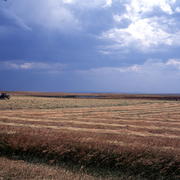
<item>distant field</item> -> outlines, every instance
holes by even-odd
[[[112,174],[113,178],[118,177],[124,179],[137,179],[137,177],[148,179],[180,179],[180,101],[156,100],[138,98],[128,99],[99,99],[93,98],[89,99],[69,98],[63,98],[33,97],[32,96],[14,96],[9,100],[0,100],[0,149],[3,155],[10,156],[14,154],[20,157],[30,157],[43,159],[46,162],[52,164],[65,163],[77,166],[84,172],[89,173],[93,172],[97,175],[106,176]],[[123,178],[121,174],[128,174],[127,176]],[[0,170],[0,178],[2,173]]]
[[[0,110],[4,110],[29,109],[38,109],[36,110],[43,109],[50,109],[75,108],[80,107],[78,108],[93,107],[102,107],[119,106],[123,106],[136,104],[141,103],[152,103],[147,100],[140,100],[142,101],[134,100],[130,101],[125,99],[121,100],[117,99],[98,99],[94,98],[90,99],[81,98],[83,99],[73,98],[54,98],[44,97],[24,96],[12,96],[10,100],[11,101],[5,101],[1,100],[0,103]]]
[[[107,99],[141,99],[158,100],[180,100],[180,94],[129,94],[107,93],[69,93],[51,92],[6,92],[8,93],[12,95],[19,96],[26,96],[39,97],[64,98],[86,98]],[[3,91],[5,92],[7,91]]]

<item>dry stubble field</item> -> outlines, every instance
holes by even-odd
[[[14,96],[9,100],[0,100],[0,149],[1,155],[0,168],[0,179],[70,179],[88,179],[167,179],[180,179],[180,101],[172,101],[137,99],[82,99],[60,98],[31,97],[21,96]],[[25,169],[29,168],[32,173],[23,173],[21,166]],[[46,168],[51,169],[46,172]],[[14,174],[11,172],[15,169]]]

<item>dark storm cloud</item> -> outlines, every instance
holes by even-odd
[[[173,92],[179,90],[179,86],[175,83],[179,80],[179,68],[173,68],[175,65],[179,67],[180,25],[179,21],[180,13],[180,6],[179,1],[171,0],[153,0],[149,1],[145,0],[95,0],[91,1],[77,0],[33,0],[29,1],[23,0],[9,0],[6,2],[0,1],[0,76],[2,82],[5,75],[9,80],[9,83],[3,82],[1,86],[8,89],[38,90],[45,89],[49,90],[86,91],[128,91],[129,88],[134,90],[136,82],[144,85],[138,86],[140,91],[152,91],[152,86],[156,84],[158,92],[164,91],[165,83],[159,83],[166,80],[162,74],[168,74],[168,78],[171,82],[171,89],[166,90]],[[56,64],[66,65],[66,67],[61,69],[57,69]],[[44,73],[40,67],[46,67],[44,71],[51,71],[56,73]],[[150,59],[154,59],[155,63],[147,63]],[[7,63],[12,66],[7,69]],[[10,83],[16,79],[16,84]],[[136,68],[141,67],[140,73]],[[171,67],[166,64],[171,62]],[[21,88],[22,82],[24,86]],[[37,65],[38,68],[34,69]],[[145,80],[149,77],[148,81]]]

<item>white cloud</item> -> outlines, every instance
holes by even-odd
[[[175,12],[180,13],[180,7],[177,7],[175,10]]]
[[[167,61],[165,65],[168,66],[170,66],[180,70],[180,59],[171,59]]]
[[[154,10],[154,8],[158,8],[164,12],[164,13],[171,14],[173,13],[173,10],[172,5],[177,1],[175,0],[131,0],[130,3],[126,4],[126,9],[128,14],[133,16],[129,16],[132,18],[136,16],[138,16],[145,13],[150,12]]]
[[[115,28],[110,30],[103,33],[102,36],[105,39],[109,39],[113,41],[118,44],[122,47],[133,46],[137,47],[140,49],[144,50],[148,50],[148,48],[155,48],[161,45],[166,45],[170,46],[173,45],[180,45],[180,31],[175,34],[174,34],[170,32],[166,31],[166,27],[163,27],[162,23],[161,26],[156,18],[143,18],[145,19],[140,19],[136,21],[131,23],[127,28]],[[170,25],[171,21],[169,21]]]
[[[173,59],[173,58],[166,61],[156,60],[151,59],[146,61],[142,64],[133,64],[129,66],[113,67],[105,67],[95,68],[87,70],[79,70],[76,72],[89,73],[99,73],[103,72],[106,73],[110,72],[129,73],[151,73],[155,71],[171,71],[178,72],[180,76],[180,59]],[[0,63],[0,69],[19,70],[57,70],[62,71],[65,67],[66,66],[65,64],[57,63],[51,62],[53,63],[47,62],[43,62],[23,61],[3,61],[1,62]]]
[[[180,82],[180,59],[170,59],[165,61],[159,60],[148,60],[142,64],[136,64],[128,66],[120,67],[101,67],[77,72],[82,75],[80,76],[87,77],[91,83],[92,82],[95,84],[97,89],[99,88],[109,92],[111,91],[122,92],[130,92],[135,93],[133,92],[150,93],[176,93],[180,91],[180,87],[176,85]]]
[[[63,0],[63,2],[69,4],[74,3],[74,0]]]
[[[110,7],[112,4],[113,3],[112,0],[63,0],[64,3],[69,4],[73,4],[80,7],[91,8],[98,8],[96,7],[100,8],[105,7]]]
[[[99,50],[99,53],[106,55],[111,54],[111,52],[106,50]]]
[[[112,1],[114,0],[106,0],[106,4],[105,5],[106,7],[111,6],[113,2]]]
[[[180,59],[170,59],[166,61],[165,62],[160,60],[155,60],[151,59],[146,61],[142,64],[134,64],[129,66],[117,67],[105,67],[95,68],[87,70],[80,71],[80,72],[85,73],[95,73],[93,74],[102,73],[108,73],[119,72],[120,74],[123,73],[137,73],[152,74],[155,72],[164,73],[162,72],[167,72],[178,73],[180,78]]]
[[[4,62],[0,62],[0,69],[3,70],[30,70],[43,71],[54,72],[52,71],[56,72],[58,71],[60,72],[64,69],[65,65],[60,63],[53,63],[37,62],[33,62],[17,61],[8,61]]]
[[[177,20],[172,18],[172,14],[176,13],[177,10],[173,10],[172,6],[175,5],[176,0],[131,0],[124,4],[125,8],[125,13],[121,14],[113,14],[113,18],[116,24],[116,26],[109,30],[102,33],[101,38],[109,40],[114,43],[114,46],[111,46],[111,48],[115,47],[120,49],[124,47],[130,47],[137,48],[140,50],[147,51],[158,50],[162,45],[173,46],[180,45],[180,32],[177,28]],[[128,20],[128,27],[120,27],[119,24],[124,20]],[[161,14],[161,16],[157,16],[156,11],[158,7],[163,13],[168,15]]]
[[[131,65],[133,66],[121,67],[104,67],[96,68],[88,70],[82,70],[77,72],[83,73],[96,74],[100,74],[100,73],[104,74],[115,73],[115,72],[120,73],[137,72],[139,72],[141,70],[141,66],[137,65]]]

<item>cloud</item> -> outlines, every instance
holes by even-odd
[[[106,0],[105,8],[106,7],[112,6],[113,1],[112,3],[112,1],[114,0]]]
[[[77,72],[85,73],[100,74],[100,73],[105,74],[117,72],[117,73],[121,73],[134,72],[139,72],[141,70],[141,66],[136,64],[131,66],[125,67],[106,67],[96,68],[88,70],[82,70]]]
[[[24,30],[31,30],[31,29],[28,25],[24,23],[22,19],[17,16],[17,15],[5,8],[1,7],[0,8],[0,19],[1,17],[0,27],[6,28],[7,29],[11,27],[13,27],[20,28]]]
[[[111,72],[128,73],[147,73],[151,74],[156,71],[162,73],[162,71],[170,72],[174,73],[178,73],[180,76],[180,59],[170,59],[164,62],[165,61],[159,60],[150,59],[141,64],[134,64],[129,66],[117,67],[106,67],[96,68],[88,70],[84,70],[80,72],[89,73],[102,73],[100,72],[107,73]]]
[[[165,61],[154,59],[150,59],[141,64],[133,64],[128,66],[110,67],[105,67],[93,68],[85,70],[67,70],[66,65],[59,63],[52,63],[25,61],[16,61],[0,62],[0,70],[8,73],[9,75],[13,70],[13,73],[23,73],[24,77],[26,72],[33,74],[35,72],[40,74],[44,79],[52,77],[56,79],[60,78],[59,73],[63,76],[63,82],[66,83],[68,79],[71,91],[75,89],[79,91],[93,91],[120,92],[143,93],[176,93],[180,91],[180,87],[178,85],[180,78],[180,59],[171,58]],[[49,76],[53,73],[56,76]],[[72,90],[72,83],[74,88]],[[46,74],[46,76],[43,75]]]
[[[103,38],[111,40],[118,44],[119,46],[124,47],[129,47],[129,46],[133,47],[137,47],[142,50],[148,50],[148,48],[152,48],[154,49],[160,46],[161,45],[166,45],[170,46],[175,45],[180,45],[180,31],[176,32],[175,34],[171,32],[166,31],[166,27],[163,27],[163,25],[159,23],[160,19],[156,17],[154,18],[150,18],[140,19],[136,21],[131,23],[127,28],[115,28],[103,33],[102,36]],[[161,18],[161,22],[166,21],[170,28],[171,21],[167,21],[166,19]]]
[[[98,90],[98,88],[106,91],[126,92],[130,92],[135,93],[133,92],[150,93],[176,93],[180,91],[180,87],[178,85],[180,78],[180,59],[170,59],[165,61],[152,59],[146,61],[142,64],[135,64],[127,66],[115,67],[101,67],[77,72],[91,81],[95,85]]]
[[[149,59],[142,64],[133,64],[129,66],[113,67],[106,67],[94,68],[87,70],[77,70],[75,71],[81,73],[98,74],[102,73],[105,74],[112,73],[116,72],[121,74],[126,73],[147,73],[151,74],[153,72],[160,72],[164,71],[168,72],[177,73],[180,75],[180,59],[170,59],[166,61]],[[67,66],[64,64],[52,62],[43,62],[23,61],[3,61],[1,62],[0,63],[0,69],[3,70],[40,70],[44,71],[48,70],[61,71]]]
[[[134,19],[135,18],[138,16],[141,16],[143,14],[154,11],[155,8],[157,8],[165,13],[169,14],[173,14],[173,4],[175,4],[176,0],[150,0],[152,1],[146,0],[131,0],[130,3],[126,4],[125,4],[128,16],[129,15],[134,15],[134,17],[130,16],[129,17]]]
[[[165,46],[180,46],[180,32],[178,28],[178,20],[172,16],[176,14],[179,9],[173,6],[176,6],[176,0],[150,0],[152,1],[144,0],[131,0],[124,4],[125,9],[124,13],[120,14],[117,13],[113,15],[113,18],[116,26],[102,33],[100,38],[108,40],[115,45],[109,47],[113,49],[118,47],[120,50],[125,47],[137,48],[141,51],[154,51],[160,49]],[[127,24],[126,28],[123,24]],[[125,0],[121,2],[126,2]],[[109,46],[105,47],[106,48]]]
[[[60,72],[64,69],[65,65],[60,63],[51,63],[39,62],[35,62],[27,61],[29,62],[21,61],[3,61],[5,62],[0,62],[0,70],[25,70],[23,71],[30,70],[40,71],[53,72]]]
[[[86,0],[81,1],[83,0],[64,0],[62,1],[66,4],[75,4],[76,6],[88,8],[98,8],[107,7],[111,7],[111,6],[113,2],[112,0],[90,0],[92,1]]]
[[[170,67],[170,66],[175,68],[176,69],[180,70],[180,58],[179,60],[175,59],[169,59],[171,60],[167,61],[165,65]]]
[[[177,7],[175,10],[175,12],[180,13],[180,7]]]
[[[18,0],[16,1],[11,1],[11,3],[6,8],[8,11],[12,13],[28,26],[32,28],[37,26],[48,30],[54,30],[67,32],[69,30],[80,29],[80,25],[79,21],[74,15],[72,11],[66,6],[62,0],[37,0],[39,1],[33,0],[29,1],[23,0]]]
[[[39,27],[45,30],[55,30],[61,32],[71,32],[75,30],[77,31],[81,30],[84,22],[82,22],[84,17],[85,12],[89,11],[87,10],[97,9],[102,10],[100,9],[105,9],[112,6],[113,1],[111,0],[90,0],[92,1],[86,0],[82,1],[82,0],[35,0],[28,1],[24,0],[18,0],[14,1],[10,0],[1,8],[4,9],[9,13],[15,18],[18,23],[27,28],[29,28],[33,29]],[[83,21],[88,21],[87,19]]]

